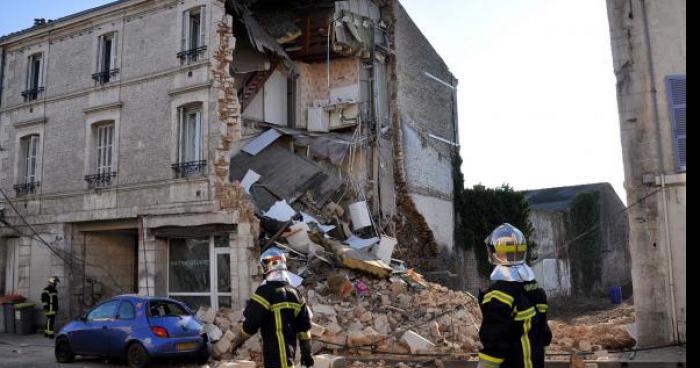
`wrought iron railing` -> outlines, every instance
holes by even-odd
[[[97,83],[104,84],[109,82],[115,79],[116,75],[121,71],[117,68],[117,69],[108,70],[92,74],[92,79],[96,81]]]
[[[181,61],[182,64],[186,64],[198,61],[202,55],[206,52],[208,46],[202,46],[197,48],[180,52],[176,55]]]
[[[95,189],[106,188],[111,187],[113,183],[113,179],[118,175],[115,171],[110,173],[103,173],[91,175],[86,175],[85,180],[88,184],[88,189]]]
[[[40,182],[36,181],[37,182],[31,182],[20,184],[14,185],[14,189],[16,193],[17,196],[24,196],[34,194],[36,193],[36,189],[40,186]]]
[[[22,92],[21,94],[24,98],[25,102],[27,102],[37,100],[44,90],[44,87],[38,87],[36,88],[27,90]]]
[[[177,163],[172,165],[172,168],[175,172],[177,178],[185,178],[203,175],[207,162],[205,161],[195,161],[191,162]]]

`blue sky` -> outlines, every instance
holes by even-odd
[[[459,80],[459,108],[461,151],[464,162],[463,170],[467,185],[482,183],[490,187],[507,183],[519,190],[609,181],[626,203],[615,88],[605,0],[401,0],[411,16],[444,59]],[[0,16],[0,34],[6,34],[31,26],[35,17],[53,19],[110,2],[105,0],[1,0],[5,3]]]

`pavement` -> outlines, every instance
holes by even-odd
[[[55,361],[54,352],[54,340],[48,339],[39,334],[31,335],[0,334],[0,368],[12,368],[21,367],[25,368],[46,367],[85,368],[100,368],[119,367],[123,368],[126,366],[124,361],[77,357],[75,362],[70,364],[60,364]],[[167,367],[194,368],[199,366],[170,361],[172,362],[157,362],[153,366],[154,368]]]

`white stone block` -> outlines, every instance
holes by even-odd
[[[413,354],[418,353],[423,353],[428,352],[435,348],[435,344],[434,344],[425,338],[416,333],[412,331],[407,331],[402,337],[401,341],[407,345]]]
[[[318,355],[314,356],[314,368],[333,368],[335,363],[340,360],[342,359],[342,357],[326,354],[321,354],[323,355]]]

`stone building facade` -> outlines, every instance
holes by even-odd
[[[630,248],[639,340],[641,346],[652,346],[686,341],[686,136],[686,61],[687,57],[686,34],[687,17],[685,1],[608,0],[607,4],[617,88],[626,188],[629,204]]]
[[[267,1],[182,0],[122,0],[53,21],[37,23],[34,27],[0,38],[0,187],[3,191],[0,236],[0,293],[20,293],[36,303],[49,276],[60,276],[64,307],[60,318],[65,320],[100,300],[116,294],[137,293],[177,297],[194,305],[241,307],[253,288],[259,229],[255,203],[231,174],[231,160],[259,134],[272,126],[290,132],[310,131],[308,109],[323,109],[316,100],[355,97],[333,108],[344,110],[340,122],[362,108],[368,111],[366,126],[376,138],[336,168],[354,179],[382,232],[405,241],[405,250],[428,248],[434,260],[452,248],[451,148],[457,144],[456,109],[444,109],[455,104],[455,79],[411,21],[397,1],[320,1],[317,9],[330,9],[373,26],[358,46],[361,52],[349,53],[336,46],[341,34],[334,35],[333,50],[323,46],[329,41],[310,24],[316,19],[309,12],[306,44],[301,51],[285,45],[284,37],[275,37],[260,16],[276,6]],[[410,99],[433,98],[423,111]],[[411,55],[416,38],[427,54]],[[295,0],[282,10],[299,11]],[[439,119],[429,119],[431,109],[438,113]]]

